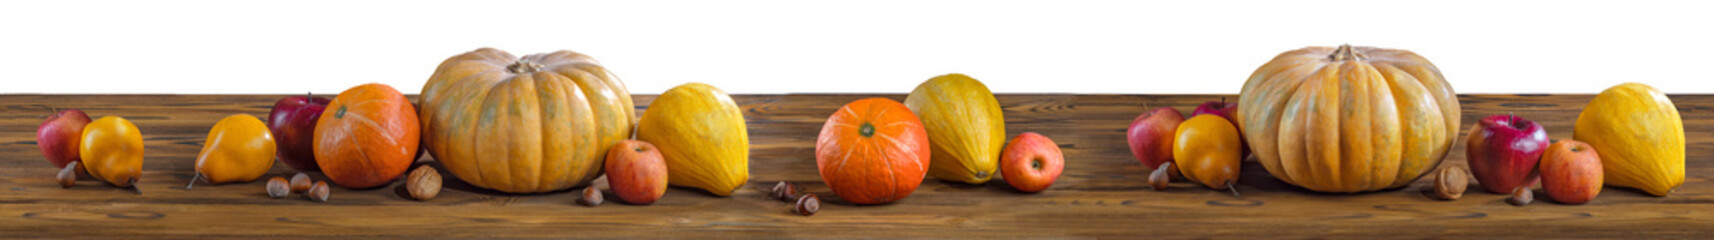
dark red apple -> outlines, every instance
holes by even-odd
[[[277,157],[288,166],[299,171],[319,171],[319,165],[315,162],[313,145],[315,125],[331,99],[306,95],[285,97],[275,103],[269,115],[268,125],[276,143]]]
[[[1209,101],[1197,106],[1189,117],[1194,117],[1198,115],[1209,114],[1216,115],[1228,120],[1234,127],[1242,127],[1236,118],[1237,102],[1227,102],[1223,97],[1221,101]],[[1242,131],[1240,131],[1239,141],[1241,150],[1240,159],[1248,158],[1251,153],[1250,149],[1242,136]]]
[[[614,191],[621,201],[632,204],[644,205],[651,204],[663,196],[668,186],[667,168],[662,155],[654,145],[643,141],[626,139],[616,144],[609,150],[605,159],[604,168],[606,172],[609,188]]]
[[[1224,98],[1220,101],[1208,101],[1196,107],[1190,116],[1191,117],[1204,114],[1212,114],[1223,117],[1229,121],[1235,121],[1233,117],[1236,115],[1237,106],[1237,102],[1225,102]]]
[[[1483,188],[1492,193],[1507,194],[1519,187],[1534,186],[1539,180],[1538,163],[1549,142],[1546,132],[1538,123],[1523,118],[1510,115],[1491,115],[1480,120],[1469,132],[1466,149],[1468,164],[1472,173]]]
[[[1151,169],[1157,168],[1164,163],[1173,161],[1172,150],[1174,135],[1178,125],[1184,121],[1183,115],[1171,107],[1160,107],[1144,113],[1137,117],[1130,125],[1127,131],[1127,142],[1134,156],[1143,164]]]
[[[64,168],[68,163],[81,160],[79,149],[83,128],[92,121],[84,112],[76,109],[67,109],[55,113],[47,117],[38,128],[37,136],[37,144],[47,160],[57,168]]]
[[[1064,161],[1062,151],[1051,139],[1034,132],[1025,132],[1008,143],[1002,152],[1000,165],[1003,178],[1012,186],[1019,191],[1030,193],[1043,191],[1055,182],[1063,170]]]

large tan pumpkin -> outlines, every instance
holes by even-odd
[[[632,99],[623,83],[588,56],[569,51],[531,55],[519,58],[500,50],[485,48],[452,57],[443,62],[425,85],[420,98],[424,141],[430,153],[452,173],[463,180],[477,186],[512,193],[534,193],[565,189],[586,184],[600,175],[608,148],[631,135],[635,117]]]
[[[1406,50],[1342,46],[1338,47],[1309,47],[1283,53],[1255,71],[1242,89],[1237,116],[1245,139],[1268,172],[1284,182],[1321,192],[1364,192],[1404,186],[1436,167],[1446,155],[1457,135],[1461,113],[1456,95],[1436,67],[1426,59]]]

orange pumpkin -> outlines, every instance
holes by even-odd
[[[1426,59],[1409,51],[1368,47],[1310,47],[1283,53],[1255,71],[1242,89],[1236,117],[1244,139],[1253,150],[1262,166],[1273,176],[1287,183],[1322,192],[1360,192],[1402,187],[1435,168],[1447,154],[1459,130],[1460,108],[1456,95],[1436,67]]]
[[[926,175],[931,154],[928,144],[927,133],[918,117],[903,104],[886,98],[869,98],[851,102],[838,110],[828,119],[819,136],[816,146],[816,156],[818,169],[823,180],[837,195],[850,202],[857,204],[881,204],[893,202],[908,196],[917,188]]]
[[[420,97],[425,148],[450,172],[472,185],[512,193],[538,193],[565,189],[589,183],[601,174],[608,149],[631,135],[636,116],[631,98],[623,83],[588,56],[569,51],[530,55],[519,58],[500,50],[484,48],[446,59],[424,86]]]
[[[315,128],[314,153],[318,164],[327,177],[338,185],[350,188],[369,188],[383,186],[403,174],[410,165],[418,149],[420,131],[416,112],[405,96],[390,86],[376,83],[370,83],[348,89],[333,99],[319,119]]]

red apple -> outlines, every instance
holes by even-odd
[[[84,127],[92,121],[84,112],[76,109],[67,109],[55,113],[47,117],[38,128],[37,135],[37,144],[47,160],[57,168],[64,168],[68,163],[81,160],[79,146]]]
[[[1227,102],[1223,99],[1220,101],[1208,101],[1196,107],[1190,116],[1191,117],[1204,114],[1213,114],[1234,122],[1233,118],[1236,114],[1237,106],[1237,102]]]
[[[1537,123],[1520,117],[1505,115],[1493,115],[1482,119],[1469,131],[1466,150],[1468,164],[1473,175],[1486,190],[1493,193],[1506,194],[1519,187],[1533,186],[1539,179],[1537,165],[1549,143],[1545,130]]]
[[[604,166],[610,190],[615,192],[621,201],[632,204],[644,205],[651,204],[663,196],[668,186],[668,176],[667,169],[662,156],[658,149],[652,144],[637,140],[623,140],[611,148],[606,155]]]
[[[1568,139],[1563,139],[1552,144],[1544,151],[1539,167],[1542,187],[1550,198],[1557,202],[1565,204],[1581,204],[1590,201],[1600,193],[1604,181],[1603,168],[1600,158],[1595,149],[1586,143]]]
[[[277,101],[269,115],[268,126],[273,136],[278,150],[276,154],[280,161],[292,168],[301,171],[318,171],[320,166],[315,162],[313,145],[315,125],[331,99],[321,97],[299,96],[290,96]]]
[[[1042,135],[1032,132],[1025,132],[1015,138],[1006,145],[1001,154],[1001,173],[1006,181],[1017,190],[1030,193],[1039,192],[1044,190],[1053,184],[1062,172],[1064,162],[1061,150],[1052,140]]]
[[[1127,141],[1133,155],[1142,163],[1151,169],[1157,168],[1164,163],[1173,161],[1172,148],[1175,132],[1179,124],[1184,121],[1183,115],[1171,107],[1161,107],[1146,112],[1139,116],[1132,122],[1127,131]]]
[[[1228,120],[1234,127],[1241,127],[1236,118],[1237,102],[1226,102],[1223,97],[1221,101],[1209,101],[1202,104],[1195,108],[1189,117],[1193,117],[1204,114],[1210,114],[1218,116]],[[1239,134],[1241,152],[1240,159],[1248,158],[1251,153],[1250,149],[1242,136],[1242,130]]]

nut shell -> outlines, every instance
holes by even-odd
[[[795,201],[800,195],[800,189],[795,185],[785,181],[781,181],[772,189],[771,196],[774,198],[783,201]]]
[[[56,178],[58,182],[62,188],[70,188],[74,186],[76,181],[78,169],[79,168],[77,160],[69,163],[57,173]]]
[[[1437,174],[1432,187],[1428,192],[1431,197],[1441,200],[1454,200],[1459,199],[1466,190],[1468,185],[1468,175],[1462,168],[1452,167],[1441,169]]]
[[[1171,168],[1171,162],[1166,162],[1151,173],[1148,177],[1148,182],[1152,189],[1159,191],[1165,191],[1169,186],[1172,177],[1170,171],[1176,168]]]
[[[289,184],[291,192],[299,193],[307,191],[313,186],[314,182],[307,174],[300,172],[291,177]]]
[[[582,198],[579,199],[578,202],[583,205],[593,207],[599,205],[604,202],[604,197],[600,190],[593,186],[585,188],[582,193]]]
[[[819,211],[820,202],[819,197],[814,194],[805,194],[797,199],[793,212],[805,216],[813,215]]]
[[[1528,187],[1519,187],[1514,189],[1510,197],[1506,199],[1506,203],[1516,206],[1523,206],[1529,204],[1533,201],[1533,191]]]
[[[417,168],[410,173],[405,184],[406,189],[412,199],[419,200],[429,200],[437,196],[441,189],[443,181],[441,176],[438,173],[435,168],[426,165]]]
[[[266,190],[268,194],[271,198],[281,198],[285,197],[291,193],[288,181],[283,177],[273,177],[268,180],[266,186]]]
[[[330,193],[330,188],[326,182],[322,181],[316,181],[307,191],[305,197],[313,201],[320,202],[324,202],[328,201]]]

